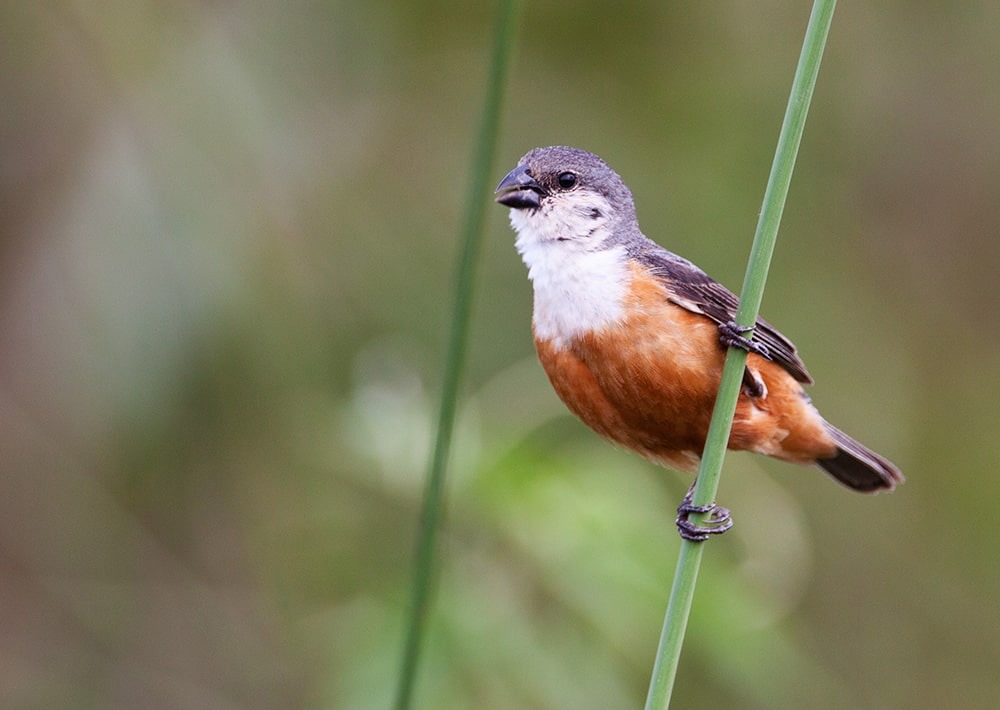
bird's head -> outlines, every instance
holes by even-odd
[[[497,187],[495,200],[511,209],[510,221],[518,235],[519,247],[534,243],[559,242],[590,251],[606,247],[623,236],[637,231],[632,194],[618,174],[596,155],[576,148],[557,146],[533,149],[521,158],[516,168],[506,175]]]

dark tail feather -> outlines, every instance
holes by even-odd
[[[882,490],[891,491],[898,484],[905,480],[899,469],[889,461],[865,447],[828,423],[825,424],[837,446],[837,453],[833,458],[817,459],[816,463],[841,483],[854,490],[872,493]]]

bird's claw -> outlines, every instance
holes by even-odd
[[[719,325],[720,341],[725,347],[734,347],[757,354],[768,360],[772,359],[769,348],[763,344],[745,336],[754,330],[754,326],[740,326],[734,320]]]
[[[694,542],[702,542],[707,540],[710,536],[724,533],[733,526],[733,521],[728,509],[717,505],[715,502],[705,505],[694,505],[691,500],[692,491],[689,491],[678,508],[676,523],[680,536],[684,539]],[[697,524],[689,520],[690,514],[708,514],[703,524]]]

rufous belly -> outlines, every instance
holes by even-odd
[[[573,413],[600,435],[661,464],[685,470],[696,469],[706,436],[725,357],[716,322],[669,302],[664,284],[635,265],[623,319],[598,331],[579,335],[560,343],[535,337],[536,348],[541,362],[557,394]],[[794,378],[779,366],[751,352],[746,365],[757,372],[766,385],[766,396],[751,398],[744,391],[740,396],[729,442],[731,449],[749,450],[802,464],[833,455],[836,448],[820,417]]]

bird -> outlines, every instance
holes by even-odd
[[[905,479],[898,467],[823,419],[803,387],[814,382],[792,342],[761,317],[752,328],[741,328],[734,322],[739,298],[697,266],[646,237],[639,227],[633,196],[623,180],[604,160],[589,151],[565,146],[537,147],[525,154],[497,186],[494,201],[508,208],[516,249],[527,268],[533,291],[532,332],[538,358],[555,392],[571,412],[602,437],[665,467],[695,472],[701,459],[728,346],[739,347],[748,353],[728,446],[799,464],[815,464],[843,486],[864,493],[891,491]],[[677,524],[683,538],[701,541],[732,526],[728,510],[715,505],[693,506],[691,488],[678,510]],[[708,513],[699,526],[688,519],[690,513]]]

